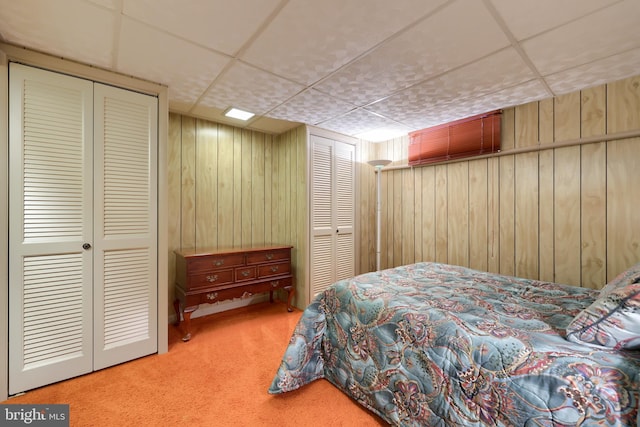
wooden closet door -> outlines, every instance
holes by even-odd
[[[10,110],[9,143],[10,147],[9,252],[9,393],[13,394],[92,371],[92,251],[82,246],[92,242],[93,218],[92,196],[93,186],[92,161],[93,118],[92,82],[11,63],[10,68]]]

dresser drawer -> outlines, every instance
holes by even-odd
[[[206,273],[191,275],[189,281],[189,288],[192,289],[208,287],[232,283],[234,280],[234,270],[230,269],[225,270],[219,270],[211,271]]]
[[[222,269],[231,268],[244,265],[244,254],[228,254],[226,255],[212,255],[204,257],[199,257],[189,261],[189,272],[207,271],[217,269]]]
[[[256,264],[275,261],[284,260],[290,260],[290,249],[273,249],[275,250],[263,251],[255,252],[247,254],[247,264]]]
[[[256,267],[252,266],[248,266],[250,267],[244,267],[236,268],[235,271],[235,280],[236,282],[240,282],[250,280],[252,280],[256,278]]]
[[[237,287],[220,290],[212,290],[198,295],[201,304],[208,303],[213,303],[217,302],[236,298],[240,298],[246,294],[247,290],[243,287]]]
[[[289,274],[290,270],[290,261],[275,263],[266,265],[262,265],[258,267],[258,277],[261,278],[272,276],[276,276],[280,275]]]
[[[248,287],[248,291],[252,294],[256,294],[264,292],[272,291],[274,290],[283,288],[292,284],[292,277],[287,277],[289,278],[276,279],[252,285]]]

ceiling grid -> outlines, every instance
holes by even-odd
[[[640,1],[634,0],[415,0],[233,0],[55,0],[0,0],[0,41],[167,85],[170,110],[268,133],[279,133],[305,123],[356,137],[364,132],[383,129],[406,133],[489,111],[540,100],[636,75],[640,69]],[[257,116],[245,123],[225,118],[222,113],[231,106],[254,112]]]

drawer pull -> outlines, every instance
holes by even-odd
[[[243,270],[245,271],[241,271],[241,275],[244,277],[248,277],[250,275],[251,271],[252,270]]]
[[[206,294],[207,301],[208,300],[215,300],[217,298],[218,294],[217,292],[213,292]]]
[[[279,281],[272,281],[271,284],[272,287],[275,288],[279,286]]]
[[[274,256],[272,253],[269,253],[265,255],[266,259],[268,260],[272,260]]]
[[[279,270],[279,266],[272,266],[271,268],[271,272],[277,272]]]
[[[207,275],[206,278],[207,281],[211,283],[215,282],[218,278],[218,275]]]
[[[218,267],[223,265],[224,263],[224,259],[218,259],[213,262],[214,266]]]

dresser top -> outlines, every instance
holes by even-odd
[[[286,249],[290,249],[294,246],[288,245],[270,245],[268,246],[260,245],[254,246],[247,246],[231,248],[195,248],[179,250],[174,251],[176,254],[186,258],[189,257],[195,257],[227,254],[246,253],[260,251],[265,251]]]

